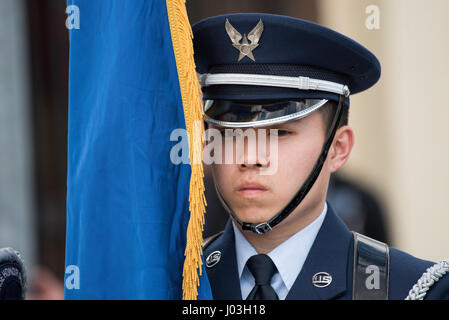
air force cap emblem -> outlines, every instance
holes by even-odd
[[[264,26],[261,18],[258,23],[248,35],[247,37],[245,33],[243,37],[231,24],[228,19],[226,19],[225,28],[228,35],[232,42],[232,44],[240,53],[239,58],[238,56],[238,61],[240,61],[246,56],[250,58],[251,60],[255,61],[254,55],[253,55],[252,51],[258,47],[260,38],[263,32]],[[249,38],[250,44],[248,41]]]

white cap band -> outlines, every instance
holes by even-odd
[[[205,87],[215,85],[244,85],[265,86],[280,87],[293,88],[301,90],[309,90],[324,91],[339,94],[348,97],[350,94],[349,88],[345,85],[325,80],[320,80],[301,76],[297,77],[277,76],[271,75],[249,74],[227,73],[223,73],[221,74],[203,74],[199,76],[199,80],[202,87]]]

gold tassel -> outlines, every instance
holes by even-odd
[[[204,217],[206,202],[204,194],[204,175],[202,161],[202,144],[204,129],[202,125],[203,114],[201,96],[201,88],[196,73],[193,52],[193,36],[185,5],[185,0],[166,0],[168,17],[169,21],[181,92],[189,144],[189,156],[191,164],[191,171],[189,201],[190,218],[187,230],[187,240],[183,273],[183,300],[196,300],[198,295],[199,278],[202,268],[202,235],[204,223]]]

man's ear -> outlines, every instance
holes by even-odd
[[[336,172],[345,164],[348,159],[354,145],[354,134],[353,129],[346,125],[341,127],[337,130],[332,144],[330,149],[328,158],[329,162],[329,168],[330,172]]]

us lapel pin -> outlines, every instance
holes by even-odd
[[[221,257],[221,252],[219,251],[213,251],[206,259],[206,266],[207,268],[211,268],[217,264],[220,261]]]
[[[315,274],[314,274],[312,278],[312,283],[315,287],[322,288],[326,287],[330,285],[332,281],[332,277],[329,273],[325,272],[319,272]]]

